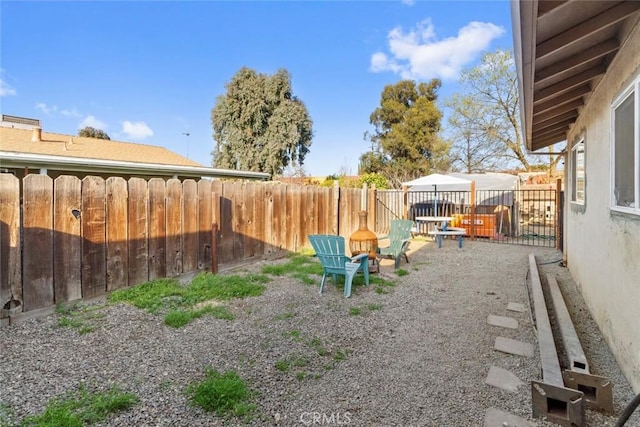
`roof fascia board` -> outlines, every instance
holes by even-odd
[[[147,175],[151,174],[171,176],[178,175],[196,177],[230,178],[268,180],[271,174],[259,172],[201,167],[126,162],[57,156],[37,155],[22,153],[0,151],[0,164],[4,167],[22,167],[55,168],[98,173],[102,171],[107,172],[125,172],[131,175]]]
[[[533,114],[533,99],[534,83],[533,79],[535,68],[536,38],[537,22],[538,0],[525,1],[517,0],[511,0],[511,16],[513,32],[514,52],[518,82],[521,134],[525,142],[525,146],[530,147],[531,141],[531,118]]]

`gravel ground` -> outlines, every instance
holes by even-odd
[[[561,254],[553,249],[467,241],[460,251],[454,241],[445,241],[441,250],[432,242],[413,241],[408,263],[401,266],[410,274],[397,278],[390,260],[383,262],[380,274],[399,283],[386,294],[376,293],[373,288],[357,287],[349,300],[330,282],[321,296],[317,286],[309,286],[290,278],[274,278],[262,296],[229,302],[236,319],[229,321],[203,317],[178,330],[164,325],[162,319],[125,304],[103,306],[96,331],[81,335],[73,329],[57,327],[58,314],[0,328],[0,406],[10,407],[15,421],[42,411],[48,400],[85,384],[100,389],[116,384],[140,397],[140,403],[132,410],[112,416],[105,426],[194,426],[237,425],[274,426],[333,425],[374,426],[484,426],[485,411],[492,406],[532,421],[532,425],[552,425],[531,417],[530,381],[540,379],[540,357],[527,358],[498,352],[492,348],[497,335],[538,345],[529,312],[506,311],[509,301],[529,305],[526,286],[529,253],[536,253],[542,277],[547,272],[557,275],[593,373],[610,378],[614,386],[615,415],[607,416],[587,409],[586,417],[588,426],[612,426],[633,393],[586,308],[567,270],[558,264]],[[256,415],[250,422],[221,418],[189,405],[184,393],[186,385],[201,378],[206,367],[237,371],[255,393]],[[514,393],[485,384],[490,366],[508,369],[524,382]],[[520,323],[516,330],[487,325],[488,314],[513,317]],[[306,364],[284,373],[276,368],[276,361],[287,359],[304,360]],[[640,426],[640,416],[635,413],[626,426]],[[242,267],[255,272],[270,260]],[[360,309],[360,315],[349,314],[354,307]]]

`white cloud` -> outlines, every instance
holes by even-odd
[[[81,121],[79,125],[79,129],[82,129],[88,126],[91,127],[102,130],[105,130],[107,126],[105,123],[99,120],[94,116],[92,115],[88,115]]]
[[[477,22],[471,22],[459,30],[457,37],[453,37],[437,40],[434,26],[429,18],[418,24],[414,29],[405,34],[400,27],[395,28],[389,32],[387,37],[391,57],[381,52],[374,53],[371,58],[371,71],[376,72],[390,71],[401,75],[403,79],[430,79],[436,77],[444,79],[457,78],[463,68],[477,58],[481,52],[488,48],[492,40],[501,36],[506,31],[502,28],[491,23]]]
[[[17,94],[16,90],[7,83],[2,79],[0,79],[0,97],[8,96],[12,96]]]
[[[75,107],[69,110],[67,109],[60,110],[60,114],[66,117],[77,118],[81,118],[82,116]]]
[[[47,115],[49,115],[56,112],[58,108],[56,105],[54,105],[50,106],[45,103],[40,102],[36,104],[34,108],[41,111],[42,112]]]
[[[413,6],[415,4],[415,0],[401,0],[402,3],[409,6]]]
[[[128,138],[135,139],[143,139],[154,135],[154,131],[143,122],[136,122],[124,121],[122,124],[122,132],[125,133]]]

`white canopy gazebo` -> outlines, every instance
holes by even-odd
[[[434,191],[434,212],[437,212],[437,192],[439,187],[442,190],[449,190],[452,186],[456,187],[454,191],[458,190],[461,184],[469,186],[470,189],[473,189],[473,181],[449,175],[434,173],[403,183],[403,187],[409,191]]]

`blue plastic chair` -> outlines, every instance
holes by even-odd
[[[353,278],[359,269],[363,271],[366,286],[369,286],[369,271],[367,259],[369,253],[363,253],[351,258],[345,255],[345,240],[343,236],[327,235],[310,235],[308,238],[323,268],[323,275],[320,287],[320,293],[322,293],[326,280],[328,274],[332,275],[334,282],[337,282],[337,275],[345,276],[344,297],[350,297]]]
[[[407,252],[412,237],[411,233],[414,226],[413,220],[392,220],[390,223],[390,231],[388,236],[379,236],[379,240],[389,239],[390,243],[388,247],[379,247],[378,252],[381,257],[390,257],[394,259],[394,267],[395,269],[399,268],[401,257],[404,256],[407,263],[409,262]]]

